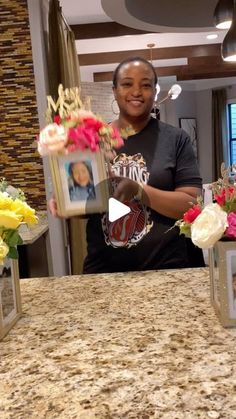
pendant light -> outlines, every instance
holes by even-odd
[[[214,13],[214,22],[215,26],[219,29],[229,29],[231,25],[232,21],[233,7],[234,0],[219,0],[216,6]]]
[[[150,53],[150,61],[153,66],[153,58],[152,51],[155,46],[155,44],[153,43],[149,43],[151,44],[147,44],[148,49],[149,47]],[[158,94],[159,94],[160,90],[160,86],[157,82],[156,87],[156,93],[155,97],[154,102],[156,102]]]
[[[236,62],[236,0],[234,0],[233,13],[233,19],[232,24],[225,37],[222,44],[221,49],[221,54],[224,61],[231,62]]]
[[[160,92],[160,86],[157,82],[156,87],[156,92],[154,100],[154,108],[155,108],[165,101],[165,100],[170,99],[174,100],[177,99],[180,94],[182,90],[181,86],[177,84],[172,85],[172,86],[168,92],[168,93],[162,100],[158,101],[158,96]],[[149,44],[147,44],[147,46],[150,50],[150,61],[153,66],[153,61],[152,50],[155,46],[154,42]]]

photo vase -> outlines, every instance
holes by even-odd
[[[22,313],[20,293],[18,262],[17,260],[6,258],[3,265],[0,266],[0,340],[4,338],[9,331],[20,317]]]
[[[236,241],[227,241],[221,240],[216,243],[213,248],[209,249],[210,284],[211,302],[215,309],[216,313],[224,327],[236,327]]]
[[[77,151],[66,155],[56,156],[49,156],[50,164],[54,189],[58,212],[59,216],[68,217],[76,215],[81,215],[106,212],[108,204],[109,191],[107,179],[107,171],[103,153],[101,152],[93,152],[88,149],[83,151]]]

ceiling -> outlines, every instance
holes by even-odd
[[[222,62],[220,50],[226,31],[216,30],[213,23],[213,15],[217,0],[160,0],[117,0],[90,0],[86,2],[79,0],[60,0],[63,14],[75,34],[76,42],[80,65],[82,81],[96,81],[105,82],[111,80],[113,70],[120,61],[129,56],[136,55],[141,56],[152,61],[157,71],[160,84],[167,84],[177,80],[183,86],[193,85],[198,89],[219,85],[234,84],[236,80],[236,64]],[[207,40],[206,35],[216,33],[219,38],[212,40]],[[148,44],[154,44],[153,48],[147,47]]]

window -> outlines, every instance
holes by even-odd
[[[228,106],[229,127],[229,141],[230,159],[230,165],[235,164],[236,164],[236,103],[230,103]]]

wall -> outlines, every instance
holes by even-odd
[[[46,26],[48,15],[48,0],[28,0],[28,6],[30,22],[31,38],[33,54],[34,73],[34,77],[36,89],[37,107],[41,127],[45,126],[45,112],[47,104],[46,99],[48,84],[48,76],[47,63],[45,51]],[[50,267],[50,275],[62,276],[69,274],[68,257],[69,252],[68,249],[67,230],[65,221],[52,217],[48,211],[48,217],[50,241],[50,249],[48,245],[48,252],[51,252],[52,265]],[[43,162],[44,174],[43,185],[45,181],[47,201],[52,195],[52,185],[48,159],[44,157]]]
[[[33,65],[30,36],[28,11],[26,0],[0,0],[0,21],[1,43],[2,52],[1,57],[1,69],[0,102],[1,111],[0,132],[1,149],[0,160],[0,176],[5,177],[13,185],[22,188],[26,195],[28,203],[38,210],[42,210],[46,208],[45,192],[42,160],[39,156],[36,149],[35,138],[39,131],[39,125],[37,107]]]
[[[113,113],[112,108],[113,107],[115,112],[119,112],[116,103],[112,101],[114,98],[112,90],[112,84],[99,83],[89,82],[82,82],[82,100],[87,96],[91,97],[91,108],[96,114],[100,114],[102,118],[106,121],[111,121],[116,119],[116,115]]]
[[[196,118],[196,111],[197,113],[196,104],[196,98],[195,91],[187,91],[183,90],[179,97],[175,100],[167,100],[164,105],[165,109],[163,112],[163,119],[167,123],[171,124],[171,125],[179,127],[179,118]],[[165,95],[164,91],[160,98]]]
[[[228,86],[227,89],[227,98],[228,100],[232,100],[232,99],[236,100],[236,85],[230,85],[232,86]]]
[[[213,181],[212,174],[212,168],[213,164],[212,159],[212,106],[211,101],[212,93],[211,89],[196,91],[197,115],[198,130],[199,144],[199,153],[200,171],[203,179],[203,183],[209,183]]]

